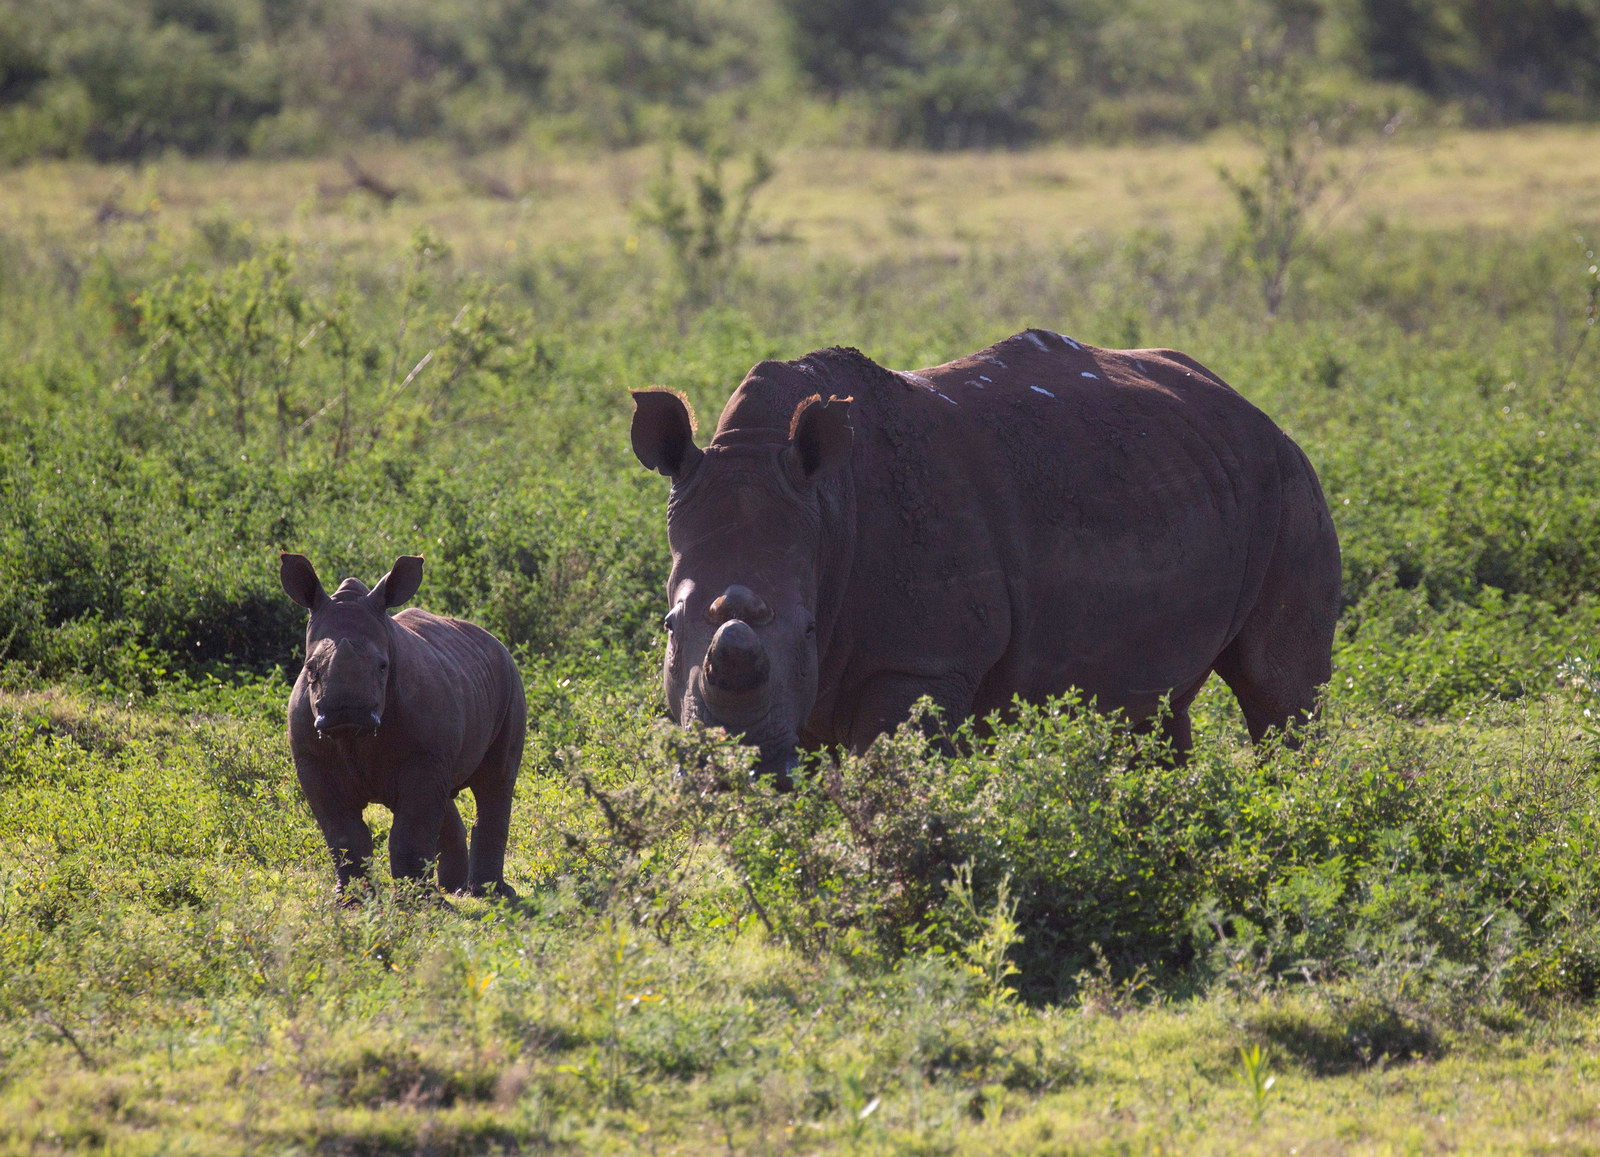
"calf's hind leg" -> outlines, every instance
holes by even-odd
[[[495,895],[514,900],[517,894],[503,879],[505,854],[508,841],[514,789],[522,755],[525,727],[525,709],[518,705],[508,716],[497,739],[468,783],[476,801],[477,813],[472,833],[469,860],[468,885],[474,895]]]

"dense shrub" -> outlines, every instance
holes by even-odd
[[[732,88],[749,88],[768,61],[775,30],[738,11],[698,0],[637,0],[605,5],[578,0],[555,3],[372,3],[367,0],[137,0],[5,0],[0,18],[0,161],[84,153],[102,159],[133,157],[175,147],[189,153],[302,152],[371,134],[444,137],[470,149],[493,146],[523,133],[536,116],[563,133],[618,144],[630,143],[670,114],[691,116]]]
[[[989,147],[1055,138],[1199,133],[1246,115],[1248,44],[1271,43],[1309,65],[1320,85],[1356,103],[1393,102],[1390,90],[1403,85],[1422,100],[1454,101],[1476,120],[1593,116],[1600,91],[1600,17],[1582,0],[1484,4],[1450,0],[1334,4],[1308,0],[1027,0],[840,4],[833,0],[786,0],[736,6],[714,0],[497,0],[485,4],[458,0],[5,0],[0,5],[0,164],[44,156],[138,157],[175,149],[194,154],[322,152],[369,136],[443,139],[466,151],[490,148],[527,134],[625,146],[652,137],[766,136],[792,123],[793,105],[810,90],[824,103],[844,103],[832,131],[921,147]]]
[[[787,796],[746,778],[747,756],[706,739],[646,737],[630,771],[610,791],[593,783],[617,776],[580,763],[583,783],[602,806],[615,857],[590,863],[609,884],[599,894],[628,896],[636,912],[668,930],[713,911],[749,912],[783,940],[809,950],[868,951],[893,961],[914,950],[959,954],[985,932],[973,916],[1003,906],[1016,925],[1020,989],[1040,999],[1060,1000],[1076,991],[1099,961],[1170,984],[1184,975],[1252,986],[1402,973],[1406,989],[1384,999],[1499,999],[1507,986],[1589,997],[1600,974],[1600,942],[1586,916],[1600,903],[1600,800],[1585,768],[1556,737],[1532,750],[1455,735],[1430,738],[1364,717],[1358,730],[1336,714],[1325,735],[1294,753],[1279,750],[1267,761],[1208,742],[1187,766],[1172,766],[1155,744],[1070,701],[1027,709],[983,737],[964,729],[954,758],[931,753],[917,723],[830,768],[824,761]],[[738,880],[711,889],[692,852],[710,847],[725,855]],[[950,884],[962,878],[972,890],[973,904],[959,904]]]
[[[1581,0],[1524,0],[1518,3],[1466,3],[1459,0],[1364,0],[1354,7],[1352,45],[1364,67],[1377,77],[1401,81],[1437,95],[1464,98],[1467,110],[1479,120],[1498,120],[1570,115],[1576,109],[1591,108],[1600,87],[1600,12]]]

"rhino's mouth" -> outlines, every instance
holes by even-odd
[[[752,772],[752,778],[770,778],[775,788],[780,791],[786,792],[792,789],[794,773],[798,767],[800,760],[797,741],[791,739],[782,744],[769,746],[759,745],[760,758]]]
[[[753,771],[755,778],[771,776],[780,789],[787,790],[792,780],[792,773],[799,761],[798,737],[793,728],[773,716],[775,712],[764,710],[743,715],[717,711],[702,694],[691,693],[685,697],[684,725],[697,722],[709,727],[719,727],[738,739],[743,745],[756,748],[759,752],[759,759]]]
[[[319,714],[315,720],[315,730],[319,739],[340,738],[351,738],[361,736],[376,736],[381,725],[381,718],[377,712],[371,712],[364,718],[357,716],[348,716],[332,718],[325,714]]]

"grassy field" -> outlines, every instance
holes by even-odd
[[[638,217],[657,156],[453,158],[421,149],[361,158],[403,193],[390,204],[352,189],[339,161],[33,166],[0,174],[0,1151],[47,1152],[1591,1152],[1600,1150],[1600,652],[1600,351],[1587,325],[1600,220],[1592,131],[1545,129],[1398,143],[1294,270],[1285,307],[1269,322],[1215,164],[1248,165],[1243,142],[997,154],[786,153],[755,203],[764,235],[715,268],[687,268]],[[900,367],[934,364],[1036,323],[1099,345],[1173,345],[1207,362],[1294,434],[1318,468],[1344,548],[1344,607],[1322,729],[1299,751],[1250,749],[1235,705],[1215,680],[1196,705],[1196,755],[1184,769],[1071,702],[1031,712],[943,755],[909,728],[862,759],[820,765],[792,796],[744,780],[739,750],[659,718],[665,488],[628,451],[628,387],[659,383],[686,391],[706,427],[751,363],[841,341]],[[530,733],[507,867],[520,904],[442,898],[388,881],[347,908],[289,766],[281,719],[305,621],[276,587],[277,549],[306,550],[324,573],[376,578],[400,552],[428,558],[419,605],[474,617],[512,645],[529,691]],[[381,862],[389,819],[370,808]]]
[[[632,210],[660,162],[659,150],[644,148],[586,158],[516,149],[463,161],[443,147],[415,146],[362,153],[360,166],[400,195],[388,206],[355,188],[341,160],[212,162],[177,158],[141,166],[33,165],[0,173],[0,226],[13,234],[44,233],[88,240],[105,226],[95,218],[106,206],[134,216],[159,233],[183,240],[201,223],[228,221],[305,245],[334,245],[365,253],[400,249],[419,223],[428,223],[450,238],[467,264],[487,264],[557,245],[620,245],[641,232]],[[773,159],[780,177],[758,202],[765,237],[782,247],[858,260],[912,252],[959,255],[976,246],[1059,245],[1090,236],[1159,228],[1188,238],[1218,227],[1234,210],[1216,166],[1246,167],[1252,154],[1244,140],[1221,138],[1141,147],[1051,147],[1019,152],[926,153],[814,148],[781,151]],[[1600,175],[1595,129],[1581,126],[1527,126],[1490,133],[1419,131],[1378,150],[1346,220],[1378,216],[1400,226],[1539,229],[1565,226],[1600,215]],[[1346,156],[1347,168],[1367,162],[1365,149]]]

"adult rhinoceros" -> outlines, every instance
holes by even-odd
[[[692,414],[673,392],[636,391],[631,443],[642,464],[672,479],[667,515],[671,551],[664,686],[674,718],[723,726],[761,749],[760,769],[787,774],[797,746],[842,745],[857,753],[905,719],[917,698],[929,695],[950,720],[1004,710],[1016,695],[1033,702],[1075,687],[1136,723],[1150,719],[1170,694],[1168,733],[1180,758],[1191,744],[1187,708],[1212,670],[1235,692],[1253,738],[1314,712],[1317,688],[1328,680],[1340,589],[1339,544],[1316,476],[1304,453],[1271,420],[1203,366],[1172,350],[1100,350],[1044,330],[1028,330],[975,354],[916,373],[886,370],[851,348],[757,364],[728,401],[709,445],[696,447]]]

